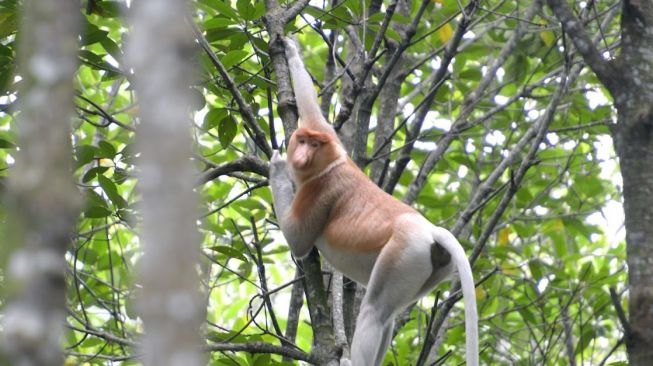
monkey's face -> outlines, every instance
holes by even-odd
[[[306,180],[319,173],[338,158],[335,147],[333,138],[328,134],[304,128],[299,128],[292,136],[288,148],[288,158],[296,177],[300,180]]]

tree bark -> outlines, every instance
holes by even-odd
[[[144,249],[140,270],[140,279],[143,289],[138,300],[146,334],[142,346],[144,365],[202,365],[206,363],[204,353],[200,352],[202,343],[200,328],[205,319],[204,303],[199,293],[199,280],[196,266],[199,256],[199,237],[196,226],[197,198],[193,191],[194,185],[191,157],[190,113],[191,98],[189,85],[192,75],[189,62],[195,53],[191,29],[184,20],[185,2],[173,0],[164,0],[155,2],[142,1],[134,4],[131,20],[133,29],[127,55],[135,73],[134,77],[142,118],[136,138],[137,145],[142,155],[140,161],[139,187],[143,197],[141,209],[143,217],[140,239]]]
[[[630,295],[629,308],[629,332],[626,336],[626,344],[630,364],[634,366],[649,365],[653,357],[653,238],[653,164],[653,2],[649,0],[624,0],[622,4],[621,26],[622,34],[620,55],[616,60],[606,61],[589,40],[588,34],[567,3],[562,0],[546,0],[587,64],[611,93],[618,113],[617,124],[612,127],[612,137],[619,160],[623,182],[623,193]]]
[[[653,3],[649,0],[624,0],[621,19],[622,37],[622,49],[617,64],[620,70],[621,83],[612,90],[618,112],[618,124],[613,129],[613,139],[619,160],[623,182],[623,190],[629,286],[630,291],[629,310],[630,334],[626,334],[626,345],[630,363],[634,366],[650,365],[653,358],[653,151]]]
[[[649,365],[653,357],[653,211],[653,119],[651,114],[638,121],[630,122],[635,116],[627,111],[619,114],[619,124],[613,137],[620,163],[623,185],[624,206],[630,293],[629,310],[629,319],[631,334],[626,335],[626,344],[631,366]],[[647,103],[653,103],[653,97]]]
[[[3,321],[4,345],[12,357],[14,365],[33,366],[63,365],[61,345],[65,315],[65,253],[69,245],[80,202],[79,192],[75,189],[71,175],[70,123],[73,112],[73,77],[76,67],[78,27],[80,23],[80,5],[77,1],[27,0],[23,2],[24,17],[20,31],[19,57],[22,89],[18,100],[20,113],[17,118],[20,150],[16,153],[16,164],[10,177],[8,190],[5,194],[8,202],[8,245],[2,251],[16,247],[7,264],[7,278],[11,297]]]

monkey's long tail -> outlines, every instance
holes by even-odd
[[[466,346],[466,357],[468,366],[479,366],[478,318],[474,281],[469,261],[463,248],[456,238],[448,231],[440,227],[434,226],[434,239],[449,252],[454,263],[459,273],[463,296],[465,316]]]

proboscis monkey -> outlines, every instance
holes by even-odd
[[[454,270],[459,272],[464,297],[467,365],[478,366],[478,335],[476,302],[472,272],[463,248],[450,232],[432,224],[416,211],[380,189],[348,157],[332,126],[328,124],[321,113],[315,89],[293,41],[285,39],[285,49],[300,119],[300,127],[292,135],[288,144],[286,163],[276,152],[271,161],[270,180],[275,208],[279,224],[294,256],[300,258],[305,257],[315,245],[324,257],[339,271],[367,288],[360,310],[351,348],[352,366],[375,366],[380,364],[391,341],[395,316],[404,308],[430,291]],[[296,195],[293,191],[293,181],[296,187]]]

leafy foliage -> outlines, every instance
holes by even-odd
[[[470,106],[469,127],[459,132],[429,176],[413,205],[438,226],[452,227],[482,185],[508,155],[514,155],[459,237],[470,249],[482,235],[506,190],[517,191],[501,216],[474,268],[476,278],[487,278],[478,288],[483,365],[569,365],[571,361],[596,364],[606,358],[619,365],[623,350],[610,351],[620,340],[621,329],[607,288],[625,289],[624,246],[605,223],[619,217],[610,203],[620,199],[614,155],[606,139],[614,111],[593,74],[582,70],[563,95],[546,135],[521,182],[515,188],[513,178],[528,150],[515,148],[542,115],[563,82],[567,68],[580,61],[544,9],[530,20],[521,19],[527,2],[489,1],[474,15],[421,128],[409,163],[393,193],[401,199],[429,156],[457,118]],[[140,288],[133,278],[141,256],[138,239],[137,151],[132,150],[138,105],[129,83],[131,70],[122,60],[129,33],[122,14],[127,8],[124,2],[88,0],[84,9],[85,25],[81,40],[75,104],[79,117],[73,123],[74,177],[86,201],[69,253],[68,300],[70,313],[66,338],[67,363],[107,364],[109,359],[124,365],[139,364],[133,344],[144,329],[133,301]],[[284,242],[274,223],[270,194],[261,175],[244,171],[223,175],[197,187],[202,197],[197,224],[203,236],[202,288],[207,300],[206,336],[209,343],[278,342],[263,298],[270,295],[276,317],[284,330],[294,268]],[[271,65],[267,32],[261,18],[267,12],[262,1],[199,0],[193,3],[194,19],[256,116],[256,123],[278,144],[283,140],[280,121],[276,116],[276,79]],[[197,52],[196,64],[193,136],[198,176],[243,156],[259,154],[232,94],[206,52]],[[390,160],[406,144],[415,113],[434,84],[432,80],[462,19],[457,1],[431,1],[406,52],[402,67],[407,76],[401,86]],[[385,13],[366,14],[367,2],[347,0],[331,5],[312,2],[287,30],[299,37],[307,66],[322,88],[341,88],[345,82],[326,80],[325,61],[334,51],[344,60],[350,50],[345,40],[347,31],[357,34],[369,51]],[[0,167],[3,177],[10,173],[17,141],[13,120],[20,79],[16,77],[16,0],[0,2]],[[428,297],[415,306],[395,339],[386,361],[395,365],[416,364],[435,296]],[[287,365],[279,355],[224,352],[212,352],[211,365]],[[469,105],[470,98],[520,22],[527,28],[487,88]],[[451,351],[447,365],[463,362],[462,311],[453,311],[443,348]],[[401,30],[416,16],[420,3],[415,1],[407,12],[394,14],[385,42],[401,42]],[[617,19],[598,31],[601,22],[587,22],[591,33],[602,34],[607,53],[617,36]],[[309,325],[300,324],[296,343],[302,350],[310,350],[313,335]],[[594,2],[597,14],[613,14],[610,2]],[[339,34],[334,50],[326,45],[324,36]],[[263,293],[259,269],[264,266],[268,293]],[[336,115],[341,102],[334,96],[329,116]],[[374,128],[381,105],[370,105]],[[385,56],[371,78],[378,82]],[[373,157],[373,137],[364,149]],[[449,285],[442,285],[437,292],[447,297]],[[594,10],[579,8],[581,15],[591,17]]]

